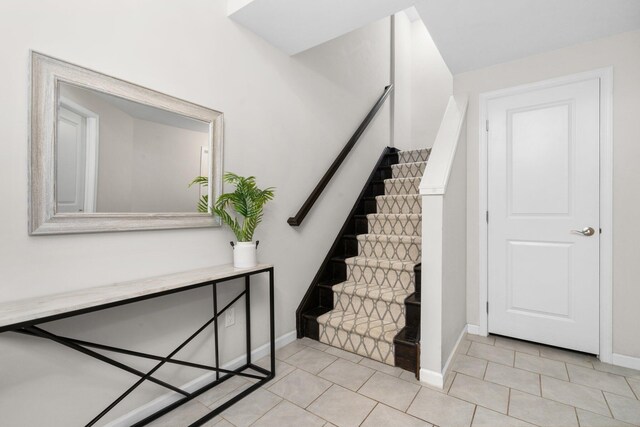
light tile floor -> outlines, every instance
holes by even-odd
[[[522,426],[584,427],[640,425],[640,372],[602,363],[592,356],[496,336],[483,337],[467,335],[460,345],[443,390],[434,389],[416,381],[411,373],[333,348],[309,339],[299,340],[277,351],[277,377],[209,422],[205,427],[248,426],[388,427],[399,426],[481,427]],[[185,427],[206,413],[209,407],[217,406],[250,385],[245,379],[235,378],[226,382],[223,388],[213,390],[155,422],[153,426]],[[266,367],[268,362],[266,358],[257,363]]]

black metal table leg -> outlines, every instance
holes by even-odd
[[[270,267],[269,272],[269,282],[270,304],[270,335],[271,353],[271,378],[274,378],[276,373],[275,362],[276,362],[275,353],[275,332],[274,299],[274,269]]]
[[[213,306],[214,320],[214,334],[215,356],[215,365],[217,369],[219,366],[219,348],[218,341],[219,343],[218,336],[218,317],[217,306],[218,308],[217,299],[217,282],[212,283],[213,297]],[[216,380],[219,380],[220,376],[219,375],[219,371],[216,371]]]
[[[251,321],[250,298],[250,277],[248,274],[245,278],[245,295],[246,309],[245,307],[246,315],[246,352],[247,354],[246,363],[250,364],[252,359],[251,356]]]

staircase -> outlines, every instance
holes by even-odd
[[[419,356],[419,265],[421,258],[421,201],[419,185],[431,150],[402,151],[387,147],[380,159],[301,305],[299,309],[298,335],[309,337],[338,348],[394,366],[398,366],[417,373]]]

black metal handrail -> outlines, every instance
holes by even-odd
[[[291,217],[287,221],[290,226],[299,226],[323,191],[344,160],[367,128],[390,94],[393,90],[392,84],[385,87],[384,91],[365,118],[321,179],[311,193],[295,216]]]

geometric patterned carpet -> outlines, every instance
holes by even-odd
[[[392,166],[392,179],[385,179],[385,194],[376,198],[377,213],[368,214],[368,234],[358,235],[358,255],[345,260],[347,271],[347,280],[333,286],[334,309],[318,317],[320,342],[391,365],[395,364],[393,339],[405,325],[405,299],[415,291],[414,267],[421,259],[421,198],[419,194],[419,186],[431,149],[399,152],[399,164]]]

